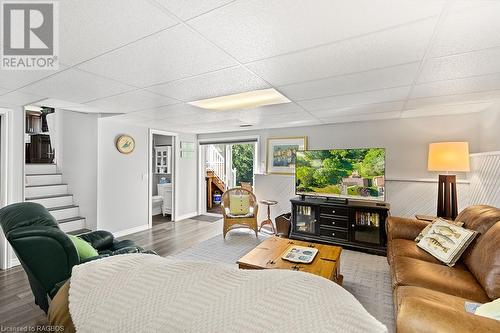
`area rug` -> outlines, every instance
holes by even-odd
[[[389,267],[385,257],[347,250],[344,249],[342,253],[341,272],[344,276],[343,287],[356,297],[369,313],[387,326],[389,332],[395,332],[395,327],[390,274]],[[236,261],[251,250],[268,236],[260,232],[258,240],[252,231],[236,230],[227,234],[226,239],[219,235],[198,244],[184,251],[169,257],[182,260],[225,263],[236,266]]]
[[[203,215],[199,215],[191,218],[190,219],[199,221],[210,222],[215,222],[221,219],[221,217],[219,216]]]

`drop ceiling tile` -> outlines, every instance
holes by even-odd
[[[166,116],[161,118],[160,120],[167,120],[174,124],[179,125],[185,125],[189,126],[207,122],[219,122],[223,123],[229,120],[239,119],[238,118],[237,114],[233,113],[232,114],[228,114],[206,110],[196,114],[192,114],[180,115],[179,114]]]
[[[173,18],[152,1],[142,0],[88,0],[82,1],[67,0],[59,2],[60,61],[72,65],[84,61],[171,26],[177,23]]]
[[[237,119],[239,119],[242,123],[256,125],[273,126],[271,125],[288,123],[300,121],[305,121],[318,120],[310,114],[301,110],[296,111],[296,112],[276,114],[270,113],[243,113],[239,115]]]
[[[253,90],[271,88],[268,84],[257,76],[240,66],[238,66],[189,78],[149,87],[147,90],[184,101],[193,101],[208,98],[244,92]]]
[[[79,67],[90,72],[96,73],[119,81],[140,87],[144,87],[187,77],[225,68],[236,65],[234,61],[223,52],[204,40],[184,26],[179,25],[167,30],[144,39],[80,65]]]
[[[260,107],[252,109],[237,110],[232,112],[238,113],[240,116],[244,116],[259,115],[257,116],[274,115],[289,114],[293,113],[304,112],[303,108],[298,105],[294,103],[286,103],[282,104],[269,105]],[[230,112],[232,111],[227,111]]]
[[[499,18],[500,10],[500,2],[496,1],[471,1],[472,6],[465,8],[459,4],[452,4],[451,7],[439,28],[438,33],[430,53],[429,57],[435,57],[472,51],[496,46],[500,46],[500,22]]]
[[[444,57],[428,59],[425,63],[421,74],[418,80],[419,83],[432,82],[432,81],[445,80],[490,74],[500,72],[500,51],[500,47],[491,49]]]
[[[421,60],[437,19],[429,19],[387,31],[299,52],[249,63],[247,67],[273,85],[277,86],[347,74],[404,64]]]
[[[482,102],[480,103],[465,104],[455,105],[441,105],[425,107],[416,109],[406,110],[401,113],[401,118],[425,117],[443,115],[459,114],[463,114],[481,112],[488,108],[493,104],[490,102]]]
[[[28,104],[32,104],[42,99],[42,97],[36,95],[24,93],[17,91],[13,92],[11,92],[0,96],[0,106],[6,107],[23,106]]]
[[[169,118],[173,121],[181,117],[194,116],[200,116],[209,111],[185,104],[175,104],[161,107],[138,111],[132,112],[126,115],[129,117],[138,117],[144,119],[165,119]]]
[[[468,104],[486,101],[496,101],[500,100],[500,89],[495,91],[481,92],[466,94],[462,94],[442,96],[413,99],[408,100],[406,105],[406,109],[416,109],[426,107],[436,106],[444,104]]]
[[[20,90],[23,92],[31,93],[43,96],[67,101],[75,103],[81,103],[98,98],[109,96],[131,90],[133,89],[129,86],[85,72],[74,69],[69,69],[30,85]]]
[[[57,73],[59,71],[45,70],[0,70],[0,87],[10,90],[14,90],[24,86],[28,84]],[[65,69],[64,65],[60,66],[60,70]]]
[[[289,98],[295,100],[299,100],[346,94],[410,85],[415,78],[419,67],[419,62],[376,70],[312,81],[277,87],[280,91]]]
[[[232,2],[234,2],[234,0],[172,0],[158,0],[158,2],[175,15],[183,20],[187,20],[194,17],[210,11],[216,8],[223,6]]]
[[[330,97],[307,100],[297,102],[309,111],[334,109],[357,105],[369,104],[405,100],[409,94],[410,87],[402,87],[398,88],[386,89],[368,92]]]
[[[192,110],[184,108],[182,105],[175,106],[176,108],[171,107],[162,114],[161,118],[171,120],[174,124],[191,125],[204,122],[214,122],[216,121],[225,122],[232,119],[238,119],[246,123],[254,123],[260,120],[275,117],[281,117],[280,119],[285,119],[290,120],[290,117],[299,114],[305,113],[302,108],[292,103],[264,106],[257,108],[240,110],[218,111],[195,108],[198,111],[187,112],[184,110]]]
[[[394,111],[392,112],[385,112],[366,114],[347,115],[343,116],[338,116],[323,118],[321,118],[321,121],[328,124],[352,122],[369,121],[377,120],[394,119],[400,118],[400,111]]]
[[[256,1],[238,1],[189,21],[189,24],[237,58],[242,62],[246,62],[299,50],[382,30],[439,14],[444,2],[428,0],[415,2],[410,0],[403,0],[395,2],[390,0],[380,0],[375,2],[370,0],[335,1],[327,0],[317,0],[313,3],[299,0],[288,0],[285,5],[281,0],[260,0]]]
[[[343,108],[322,110],[315,111],[311,111],[312,114],[317,117],[322,119],[327,118],[338,116],[344,116],[362,114],[376,113],[398,111],[402,110],[404,105],[404,101],[400,101],[398,102],[393,102],[372,104],[360,105],[347,107]]]
[[[71,102],[66,101],[52,98],[46,98],[32,104],[39,106],[45,106],[54,108],[59,109],[87,113],[113,114],[117,114],[114,112],[109,112],[105,110],[102,110],[95,108],[89,106],[84,104]]]
[[[141,90],[136,90],[113,96],[107,97],[86,103],[86,105],[104,110],[123,113],[144,109],[149,109],[162,106],[178,103],[176,100],[147,91]]]
[[[415,85],[412,91],[411,98],[416,98],[436,96],[470,93],[477,92],[495,90],[500,89],[500,73],[492,74],[481,76],[440,81]]]

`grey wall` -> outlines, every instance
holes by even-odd
[[[114,232],[147,227],[148,223],[148,200],[149,194],[147,181],[149,164],[149,138],[148,129],[131,124],[117,121],[110,118],[99,119],[99,135],[98,146],[99,150],[98,173],[98,228]],[[136,146],[134,151],[130,154],[122,154],[116,149],[115,144],[117,137],[123,134],[131,135],[134,139]]]
[[[149,192],[148,188],[149,158],[149,128],[128,123],[109,118],[101,118],[98,123],[99,131],[98,146],[99,150],[98,183],[98,228],[121,233],[125,231],[131,232],[146,228],[148,224]],[[191,159],[179,158],[179,147],[180,141],[196,142],[196,136],[191,134],[185,134],[179,133],[175,149],[178,160],[176,167],[175,201],[176,217],[180,219],[197,215],[197,152]],[[115,139],[122,134],[129,134],[135,139],[136,147],[133,153],[126,155],[119,153],[115,147]]]
[[[266,140],[269,137],[308,136],[308,149],[376,147],[386,148],[386,199],[391,205],[391,214],[410,217],[417,213],[430,215],[435,213],[437,197],[437,173],[427,172],[427,151],[429,142],[446,141],[469,141],[471,152],[479,152],[481,148],[480,142],[481,114],[387,120],[304,127],[200,135],[198,139],[260,135],[261,170],[265,170]],[[259,199],[277,199],[280,203],[272,209],[272,217],[290,210],[289,199],[294,196],[294,176],[260,175],[255,178],[255,192]],[[464,208],[468,203],[469,185],[464,174],[460,174],[461,181],[458,186],[459,207]],[[264,219],[264,208],[259,213],[259,219]]]
[[[385,120],[316,126],[222,133],[199,135],[199,139],[231,137],[250,135],[260,135],[261,170],[265,172],[266,140],[270,137],[308,136],[308,149],[378,147],[386,148],[386,178],[422,178],[435,177],[436,173],[427,172],[427,152],[429,143],[437,141],[469,141],[471,152],[480,152],[479,138],[481,115],[476,114],[435,117]],[[465,175],[460,175],[463,179]]]

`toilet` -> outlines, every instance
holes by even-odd
[[[156,215],[161,214],[164,216],[167,214],[172,214],[172,183],[165,183],[163,184],[157,184],[158,195],[152,197],[152,215]]]
[[[153,216],[162,214],[163,202],[163,198],[159,195],[155,195],[157,196],[152,196],[152,214]]]

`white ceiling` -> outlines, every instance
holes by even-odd
[[[0,71],[0,107],[25,104],[43,100],[42,104],[83,112],[117,113],[117,119],[149,126],[196,133],[244,130],[239,125],[250,124],[255,128],[271,128],[343,122],[480,112],[500,100],[500,0],[357,0],[343,1],[321,0],[252,0],[67,0],[59,2],[60,34],[60,71]],[[266,106],[251,110],[219,111],[204,110],[185,104],[190,101],[270,87],[277,89],[291,100],[290,104]]]

